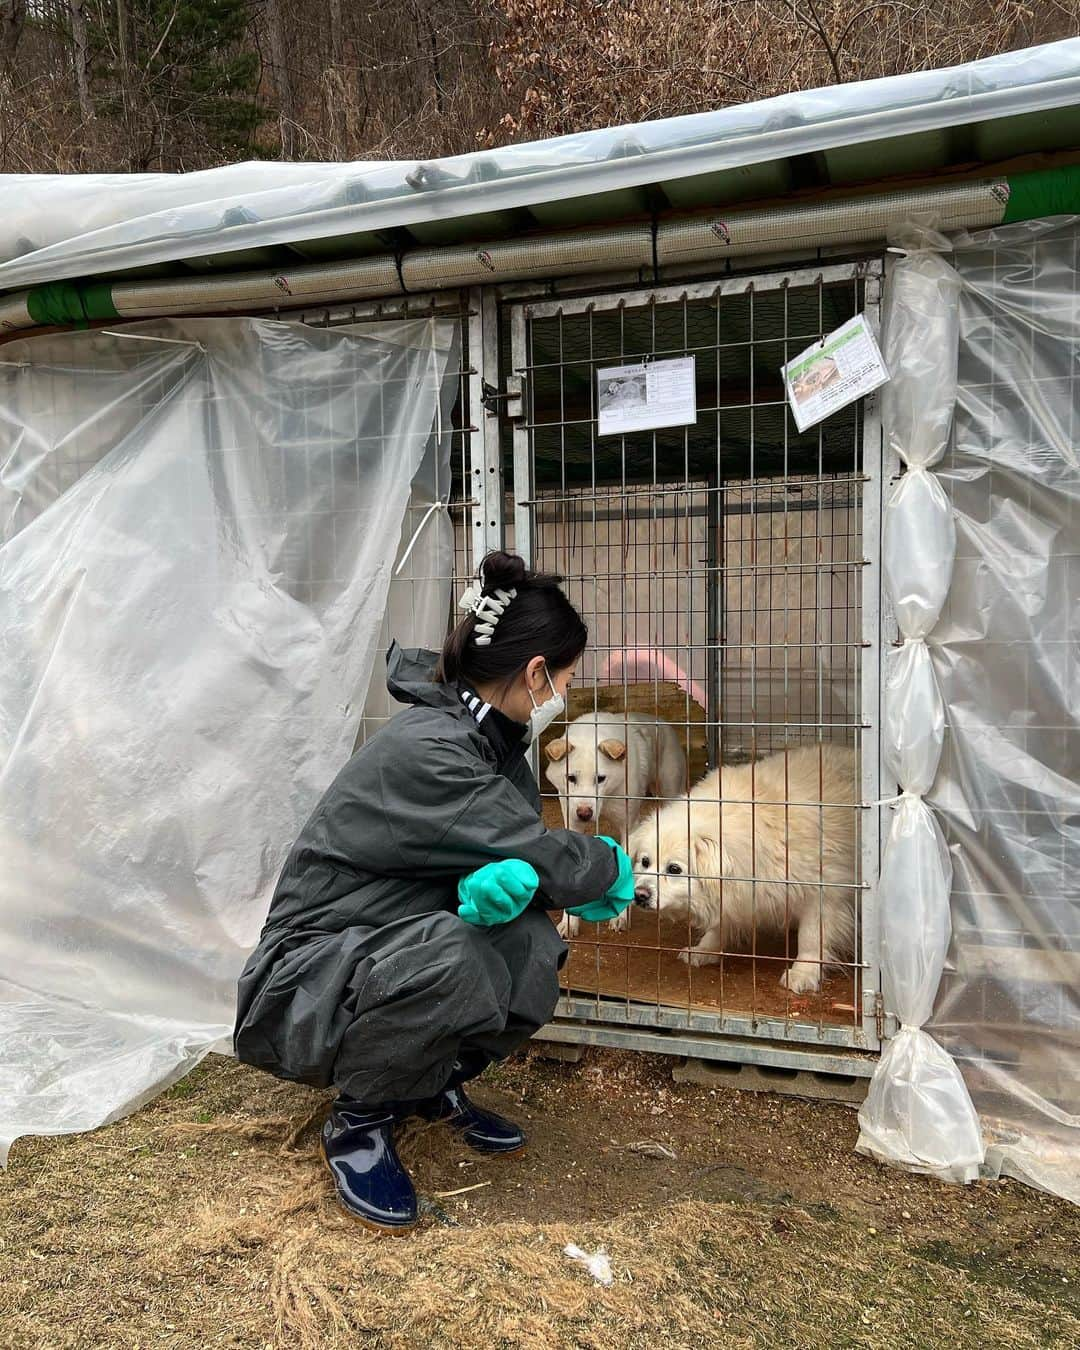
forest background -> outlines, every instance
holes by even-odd
[[[243,159],[358,160],[433,158],[505,143],[689,113],[788,92],[954,64],[1080,33],[1080,0],[939,0],[936,4],[847,0],[403,0],[0,0],[0,172],[187,171]]]

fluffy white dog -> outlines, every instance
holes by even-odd
[[[797,926],[797,959],[781,977],[780,984],[794,994],[818,990],[823,968],[854,958],[856,846],[857,757],[852,749],[834,744],[791,748],[749,764],[712,770],[686,797],[667,803],[635,829],[630,845],[636,876],[635,901],[640,907],[688,917],[700,939],[679,957],[694,966],[718,962],[717,952],[732,952],[732,942],[745,943],[756,932],[784,933]]]
[[[636,712],[614,713],[598,712],[581,715],[567,726],[566,735],[547,744],[545,775],[558,792],[566,828],[580,832],[593,827],[625,845],[639,819],[645,799],[651,796],[664,800],[686,792],[686,758],[676,732],[669,723]],[[559,928],[566,935],[574,936],[580,924],[573,916],[565,916]],[[629,911],[614,924],[621,929],[629,920]]]

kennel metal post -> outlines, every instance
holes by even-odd
[[[721,670],[720,657],[725,635],[724,613],[720,593],[720,572],[723,554],[724,513],[721,508],[720,495],[714,474],[710,480],[710,490],[707,495],[706,550],[704,559],[707,579],[706,615],[707,619],[707,631],[716,637],[707,654],[707,678],[706,691],[709,702],[706,711],[708,730],[708,765],[710,769],[720,763],[719,706],[719,692],[721,685]]]
[[[863,957],[862,1012],[863,1033],[867,1046],[877,1048],[886,1030],[880,978],[880,932],[877,879],[881,861],[881,812],[877,804],[883,797],[881,734],[883,644],[885,631],[882,612],[883,582],[881,565],[882,519],[886,482],[879,390],[862,400],[862,462],[865,479],[862,497],[862,534],[864,561],[861,592],[863,658],[860,665],[862,729],[860,763],[863,810],[859,814],[862,864],[862,899],[857,913],[859,950]],[[879,329],[883,267],[879,264],[866,274],[864,307],[876,334]]]
[[[515,546],[530,563],[538,563],[537,521],[543,494],[537,485],[536,437],[538,429],[561,437],[562,494],[554,508],[596,532],[598,523],[616,519],[620,505],[633,498],[651,518],[704,516],[706,589],[717,586],[722,567],[724,516],[720,493],[691,473],[688,440],[682,480],[666,487],[653,450],[653,482],[628,485],[625,450],[621,470],[598,483],[595,369],[616,359],[603,360],[592,351],[592,316],[607,315],[622,328],[628,312],[650,308],[654,343],[649,350],[621,351],[625,361],[682,354],[689,340],[658,350],[655,340],[657,307],[682,305],[685,332],[688,306],[717,305],[718,341],[724,299],[750,297],[784,297],[784,334],[787,338],[787,296],[848,284],[875,326],[879,314],[882,263],[876,258],[860,262],[656,288],[520,303],[510,307],[512,376],[525,382],[521,416],[513,424],[513,510]],[[846,1025],[801,1022],[793,1018],[675,1006],[596,994],[563,993],[558,1010],[557,1038],[594,1041],[600,1027],[606,1043],[662,1049],[675,1032],[694,1033],[695,1044],[715,1045],[715,1058],[725,1058],[725,1040],[782,1042],[801,1065],[812,1046],[863,1053],[878,1049],[882,1027],[876,894],[880,844],[876,803],[881,797],[879,732],[881,669],[880,527],[883,447],[876,399],[863,402],[855,437],[862,454],[861,470],[849,474],[859,512],[861,554],[848,563],[859,598],[860,627],[858,632],[859,662],[853,673],[858,710],[850,724],[861,754],[857,812],[861,894],[858,949],[859,1000]],[[706,594],[707,641],[702,644],[709,704],[716,705],[725,613],[716,594]],[[785,527],[789,512],[816,510],[820,522],[823,493],[835,484],[832,474],[820,467],[794,490],[816,492],[818,499],[783,504]],[[562,374],[572,366],[589,370],[587,413],[579,390],[577,419],[566,412]],[[558,381],[559,423],[537,426],[537,380]],[[533,326],[546,320],[558,322],[557,352],[540,363],[533,349]],[[588,349],[564,350],[563,320],[589,316]],[[820,690],[817,723],[804,718],[797,726],[821,737],[829,724]],[[753,354],[751,350],[749,410],[751,465],[755,447],[755,410]],[[581,495],[578,503],[567,504],[567,464],[573,462]],[[710,751],[715,742],[718,721],[711,707],[706,708]],[[797,725],[785,721],[766,734],[787,737]],[[753,652],[749,671],[751,707],[756,704]],[[734,504],[730,510],[761,511],[751,496],[748,506]],[[792,343],[783,360],[796,355],[798,333],[791,333]],[[685,499],[682,508],[666,505],[667,494]],[[567,431],[577,436],[571,456],[566,452]],[[787,474],[787,435],[784,431],[784,461]],[[754,649],[777,644],[754,642]],[[587,447],[589,465],[580,463]],[[585,590],[590,578],[577,578]],[[775,663],[768,674],[778,680]],[[783,685],[787,687],[785,651]]]
[[[531,439],[526,421],[519,420],[514,423],[513,440],[513,481],[512,485],[514,541],[515,551],[531,566],[535,555],[533,527],[533,460]],[[512,376],[521,382],[523,393],[523,412],[530,407],[532,388],[525,374],[529,363],[528,340],[528,322],[532,308],[524,306],[513,306],[510,311]]]
[[[498,386],[499,348],[498,308],[496,298],[491,288],[474,288],[468,292],[469,411],[470,454],[469,477],[472,501],[471,518],[472,553],[474,569],[488,552],[504,547],[504,487],[501,449]]]

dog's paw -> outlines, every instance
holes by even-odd
[[[692,968],[698,968],[721,963],[722,958],[714,953],[692,949],[678,953],[678,959]]]
[[[631,917],[631,909],[628,908],[609,921],[609,926],[612,931],[619,932],[625,931],[630,927]]]
[[[782,974],[779,981],[780,987],[786,989],[793,994],[800,994],[818,992],[820,985],[820,972],[818,966],[813,963],[796,961],[789,969]]]
[[[557,930],[564,939],[571,939],[576,937],[580,929],[581,921],[579,917],[564,912],[557,925]]]

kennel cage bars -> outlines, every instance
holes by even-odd
[[[864,742],[859,782],[861,919],[857,954],[859,993],[839,1021],[768,1014],[753,1005],[719,1011],[656,997],[651,1003],[566,989],[547,1038],[625,1045],[759,1064],[851,1072],[854,1052],[877,1050],[886,1022],[880,996],[873,889],[878,863],[877,812],[867,807],[890,790],[879,782],[877,735],[879,687],[881,441],[873,398],[808,434],[814,446],[812,473],[789,437],[785,409],[759,373],[767,365],[776,386],[780,364],[861,307],[876,317],[883,264],[871,261],[660,288],[614,291],[563,300],[503,301],[493,288],[305,313],[305,321],[333,325],[437,314],[460,323],[459,389],[447,431],[452,443],[447,500],[454,536],[452,576],[430,579],[450,584],[451,606],[480,558],[490,547],[512,546],[540,565],[565,570],[565,559],[542,555],[543,513],[576,511],[595,534],[606,511],[615,530],[627,528],[626,501],[635,499],[650,521],[670,520],[693,552],[689,620],[702,622],[716,641],[683,643],[694,684],[715,691],[723,684],[721,653],[731,639],[752,655],[745,693],[750,710],[759,689],[771,680],[792,689],[790,651],[817,649],[814,633],[790,635],[781,603],[773,603],[781,641],[755,641],[756,566],[742,566],[751,584],[742,607],[723,600],[721,578],[734,571],[717,552],[724,532],[754,550],[754,531],[767,515],[781,521],[792,546],[819,548],[824,522],[848,556],[836,559],[847,579],[845,604],[823,606],[830,613],[843,610],[848,633],[838,631],[832,649],[850,654],[858,641],[863,659],[857,662],[859,726],[847,728]],[[532,337],[545,322],[557,326],[586,315],[611,318],[621,329],[614,356],[663,358],[693,347],[687,327],[707,316],[718,379],[714,399],[701,398],[702,415],[715,419],[711,450],[677,445],[681,476],[665,485],[666,433],[650,435],[647,457],[627,476],[624,452],[615,483],[598,481],[591,447],[575,461],[564,453],[574,434],[595,440],[594,409],[573,420],[564,405],[545,427],[531,422],[541,370],[529,362]],[[811,736],[846,725],[831,691],[843,674],[817,661],[817,688],[808,691],[819,717],[790,715],[780,726],[730,707],[731,680],[723,717],[710,696],[700,724],[708,763],[718,762],[720,736],[742,733],[746,752],[777,747],[789,735]],[[742,473],[711,487],[706,470],[717,461],[715,421],[720,414],[745,418]],[[760,329],[763,310],[783,315],[776,335],[726,343],[716,337],[739,303]],[[538,433],[559,438],[559,483],[536,486],[534,452]],[[718,405],[721,378],[741,350],[748,394],[741,405]],[[646,352],[632,352],[630,315],[651,315]],[[787,569],[820,589],[822,567],[789,560]],[[598,353],[570,362],[591,389]],[[592,624],[594,617],[571,570],[568,587]],[[423,522],[424,503],[410,505],[408,535]],[[664,337],[663,326],[677,310],[684,331]],[[780,665],[754,669],[765,647]],[[367,718],[364,733],[375,731],[380,719]]]
[[[861,750],[858,791],[861,921],[851,976],[850,1017],[812,1017],[789,999],[759,998],[756,976],[732,1007],[713,1010],[694,997],[691,971],[683,1000],[669,982],[662,997],[659,962],[675,954],[668,941],[657,940],[656,992],[651,1001],[631,974],[628,948],[623,995],[610,968],[618,942],[592,946],[597,971],[586,998],[572,969],[585,942],[577,943],[560,1015],[573,1020],[587,1040],[603,1025],[609,1045],[641,1028],[874,1050],[884,1032],[873,899],[880,844],[875,803],[883,794],[879,768],[881,436],[873,398],[798,439],[791,434],[779,376],[779,366],[861,308],[876,318],[883,265],[870,262],[512,306],[510,391],[521,413],[514,421],[513,545],[535,565],[563,573],[594,634],[583,668],[596,705],[600,687],[620,683],[627,704],[626,649],[645,646],[656,667],[674,667],[686,692],[684,732],[692,736],[691,689],[704,705],[708,765],[721,760],[720,738],[741,733],[748,758],[802,739],[849,734]],[[609,438],[606,455],[596,433],[595,372],[599,367],[691,355],[697,360],[698,417],[694,427]],[[730,716],[722,656],[735,648],[749,655],[744,707]],[[656,544],[685,553],[683,568],[637,562],[641,520],[646,522],[646,553]],[[782,522],[775,557],[760,562],[756,522],[771,515]],[[725,520],[745,522],[739,563],[719,554]],[[758,686],[768,680],[781,686],[782,717],[758,715]],[[809,544],[810,558],[792,559],[791,520],[809,515],[818,527],[793,540],[795,553]],[[791,652],[814,653],[812,681],[792,680]],[[646,619],[653,619],[660,594],[660,628],[640,625],[641,605],[625,599],[631,590],[646,592]],[[822,580],[834,588],[839,573],[848,596],[840,606],[822,601]],[[821,557],[827,533],[856,548],[845,556]],[[836,707],[835,686],[847,675],[855,702],[846,712]],[[581,533],[592,537],[593,565],[573,562]],[[791,604],[792,574],[797,592],[818,591],[811,606]],[[756,612],[763,578],[767,576],[766,621]],[[624,598],[613,632],[610,590]],[[655,528],[665,519],[674,525],[660,541]],[[850,658],[847,671],[835,669],[837,656]],[[783,603],[771,596],[778,576]],[[607,613],[597,595],[607,588]]]

